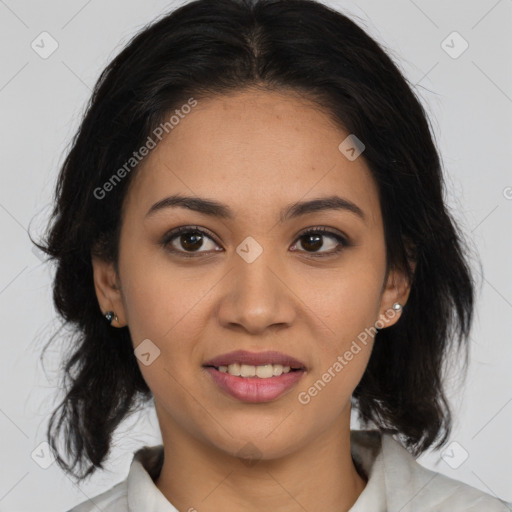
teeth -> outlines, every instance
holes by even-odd
[[[259,366],[255,367],[255,372],[257,377],[262,378],[268,378],[273,376],[273,365],[269,364],[270,365]]]
[[[227,369],[227,373],[232,374],[230,375],[240,376],[240,373],[241,365],[240,365],[236,363],[234,364],[228,365]]]
[[[240,368],[240,376],[243,377],[254,377],[256,374],[256,367],[250,365],[242,364]]]
[[[284,373],[288,373],[291,371],[291,367],[278,364],[271,364],[255,366],[243,364],[234,363],[227,366],[219,366],[218,369],[220,372],[227,373],[234,376],[249,377],[269,378],[275,376],[279,376]]]

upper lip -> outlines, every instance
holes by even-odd
[[[276,351],[252,352],[241,350],[235,351],[220,355],[212,359],[205,362],[203,366],[211,366],[215,367],[224,366],[228,366],[235,363],[258,366],[269,364],[279,364],[283,366],[289,366],[292,368],[301,369],[305,369],[304,363],[288,355]]]

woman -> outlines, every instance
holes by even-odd
[[[509,510],[504,502],[420,466],[413,458],[430,447],[441,447],[449,437],[451,421],[440,373],[452,346],[464,352],[473,312],[474,287],[460,235],[444,204],[440,162],[424,111],[396,66],[371,38],[346,17],[314,1],[198,0],[182,7],[140,32],[103,72],[58,182],[56,203],[45,251],[58,262],[54,285],[54,302],[63,318],[78,330],[66,368],[66,394],[48,426],[48,439],[55,452],[63,435],[66,450],[57,455],[60,466],[80,480],[92,474],[106,460],[115,428],[138,405],[153,400],[164,444],[137,451],[126,480],[72,511],[256,511],[265,510],[410,511]],[[350,431],[351,410],[369,430]]]

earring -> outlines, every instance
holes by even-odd
[[[399,303],[397,302],[392,305],[392,309],[398,312],[402,310],[402,305]]]
[[[108,324],[112,324],[112,320],[115,319],[116,322],[118,322],[118,318],[113,311],[109,311],[104,315],[107,320],[110,323]]]

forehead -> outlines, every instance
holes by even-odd
[[[131,185],[126,202],[129,208],[135,207],[149,209],[152,204],[168,195],[176,193],[212,198],[229,205],[234,212],[264,211],[271,212],[281,211],[283,205],[310,198],[338,194],[354,202],[367,211],[369,218],[375,217],[379,209],[377,188],[366,163],[362,157],[350,160],[340,151],[339,146],[350,134],[334,123],[330,117],[315,104],[297,95],[289,93],[249,91],[202,100],[166,135],[143,161]]]

